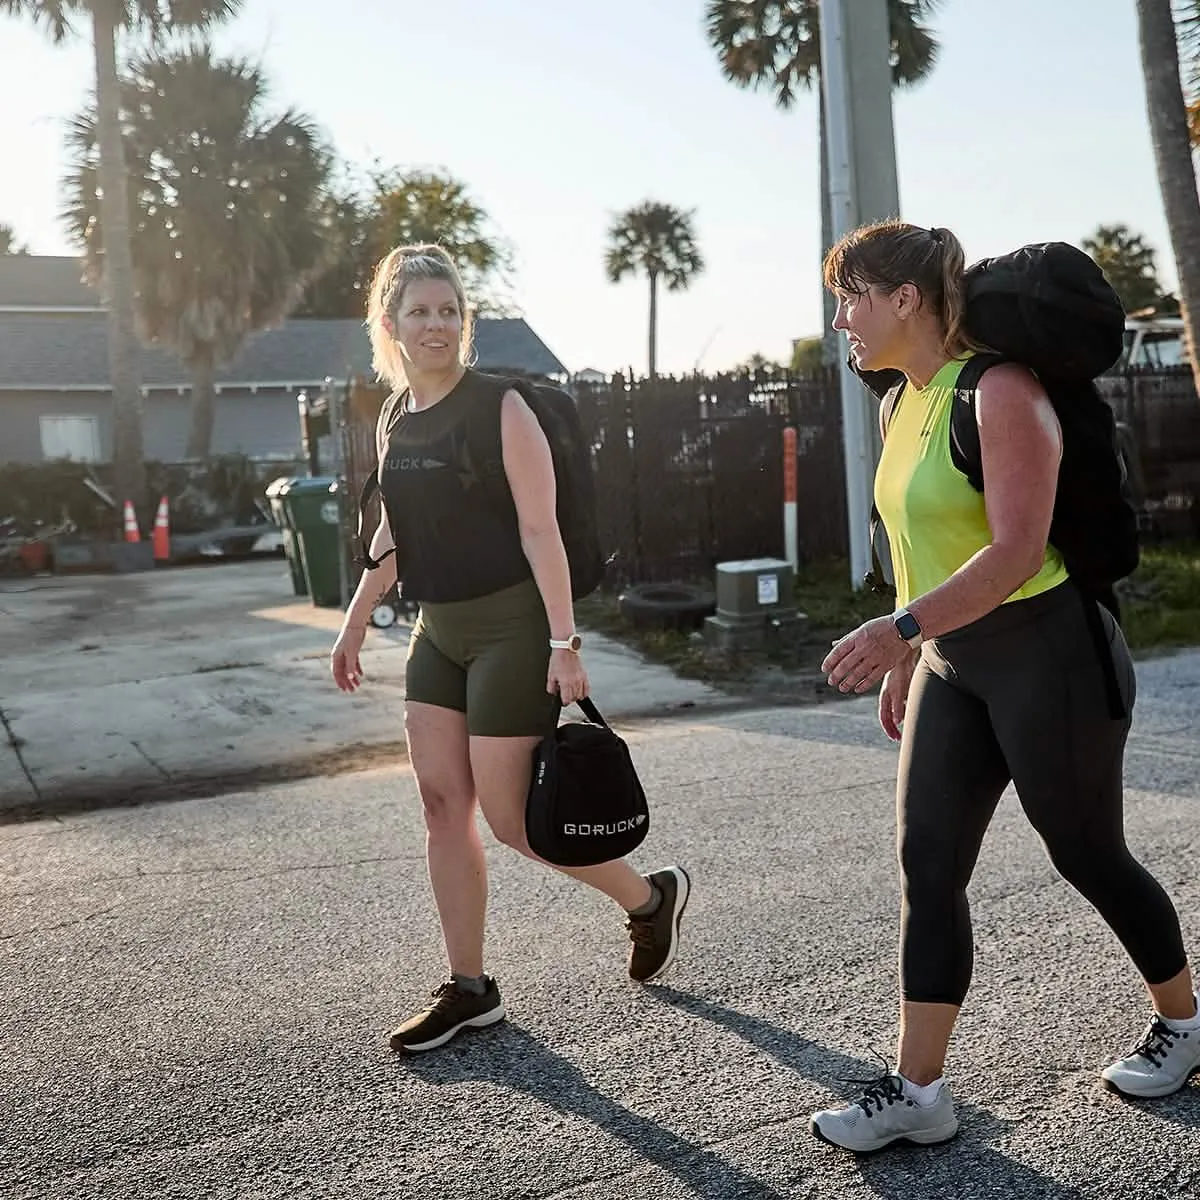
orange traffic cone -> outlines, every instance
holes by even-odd
[[[130,543],[139,543],[141,539],[135,511],[131,501],[126,500],[124,504],[124,520],[125,542]]]
[[[156,514],[152,536],[153,550],[153,556],[156,561],[164,561],[170,558],[168,503],[167,497],[163,495],[160,501]]]

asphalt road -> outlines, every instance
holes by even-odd
[[[213,798],[0,827],[0,1038],[0,1194],[10,1200],[340,1198],[656,1200],[678,1197],[1148,1197],[1200,1194],[1200,1080],[1169,1100],[1133,1106],[1099,1089],[1097,1071],[1139,1035],[1147,1013],[1137,978],[1107,928],[1052,871],[1011,795],[1001,804],[972,887],[978,966],[949,1067],[963,1129],[954,1144],[856,1159],[814,1140],[808,1114],[880,1070],[873,1053],[893,1053],[897,901],[892,802],[895,753],[875,729],[870,701],[647,724],[630,736],[653,806],[654,827],[638,865],[683,862],[695,880],[680,959],[661,987],[638,988],[625,978],[621,915],[577,885],[493,845],[489,967],[501,983],[511,1021],[416,1060],[388,1052],[385,1033],[439,982],[444,968],[423,864],[421,823],[411,776],[400,767]],[[1200,656],[1148,671],[1130,767],[1129,840],[1176,898],[1191,946],[1200,943],[1197,717]]]

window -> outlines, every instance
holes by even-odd
[[[47,460],[67,458],[80,462],[99,462],[101,457],[98,417],[91,415],[43,415],[40,419],[40,432],[43,457]]]

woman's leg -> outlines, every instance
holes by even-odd
[[[1095,648],[1077,608],[1054,614],[1054,622],[1044,630],[1046,656],[1054,671],[1038,686],[1028,687],[1023,706],[1008,703],[997,716],[997,732],[1011,763],[1021,803],[1059,873],[1089,901],[1116,934],[1141,974],[1157,1014],[1169,1022],[1188,1023],[1197,1017],[1194,983],[1186,958],[1178,916],[1166,891],[1129,850],[1124,833],[1123,755],[1132,717],[1116,720],[1110,716],[1100,682]],[[1196,1029],[1169,1054],[1134,1054],[1135,1078],[1126,1081],[1135,1094],[1165,1094],[1186,1082],[1187,1072],[1200,1063],[1200,1051],[1188,1057],[1200,1034]],[[1123,638],[1107,613],[1101,613],[1126,709],[1132,713],[1135,690],[1134,669]]]
[[[898,1072],[914,1084],[928,1085],[941,1076],[952,1028],[968,989],[973,967],[973,944],[967,889],[986,829],[1009,779],[1007,765],[992,732],[986,704],[935,674],[923,661],[916,671],[910,690],[897,782],[897,835],[903,886],[900,963],[902,1005],[898,1054]]]
[[[487,887],[486,861],[475,820],[476,800],[471,770],[465,713],[425,703],[409,702],[406,707],[406,737],[424,809],[428,870],[452,974],[478,978],[483,972],[483,950]]]
[[[855,1103],[815,1113],[810,1128],[820,1139],[857,1152],[875,1151],[901,1139],[930,1144],[952,1138],[958,1126],[948,1088],[928,1086],[940,1081],[952,1029],[969,984],[974,959],[966,890],[987,826],[1008,780],[1007,768],[992,735],[985,704],[935,673],[924,660],[916,670],[909,693],[897,785],[898,850],[903,882],[900,957],[901,1008],[897,1074],[875,1081]]]

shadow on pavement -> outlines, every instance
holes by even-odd
[[[908,1200],[920,1196],[1001,1196],[1063,1200],[1079,1200],[1081,1193],[986,1146],[1009,1133],[1010,1124],[981,1109],[957,1102],[960,1130],[953,1142],[934,1147],[896,1146],[874,1156],[858,1156],[853,1160],[865,1185],[875,1194],[894,1200]],[[649,992],[663,1003],[726,1028],[801,1077],[848,1098],[860,1089],[851,1081],[869,1079],[881,1073],[881,1065],[842,1054],[760,1018],[669,987],[656,987]],[[817,1152],[841,1157],[845,1152],[822,1145]]]
[[[410,1072],[433,1086],[484,1081],[520,1091],[564,1115],[582,1118],[612,1136],[622,1139],[643,1161],[658,1166],[701,1197],[720,1197],[724,1200],[784,1200],[780,1194],[761,1181],[724,1160],[714,1152],[674,1134],[652,1120],[632,1112],[597,1091],[574,1064],[549,1049],[518,1026],[509,1023],[499,1028],[493,1038],[473,1039],[469,1053],[462,1056],[444,1054],[402,1060]],[[599,1177],[591,1182],[602,1184],[606,1181]],[[614,1172],[614,1180],[625,1172]]]

